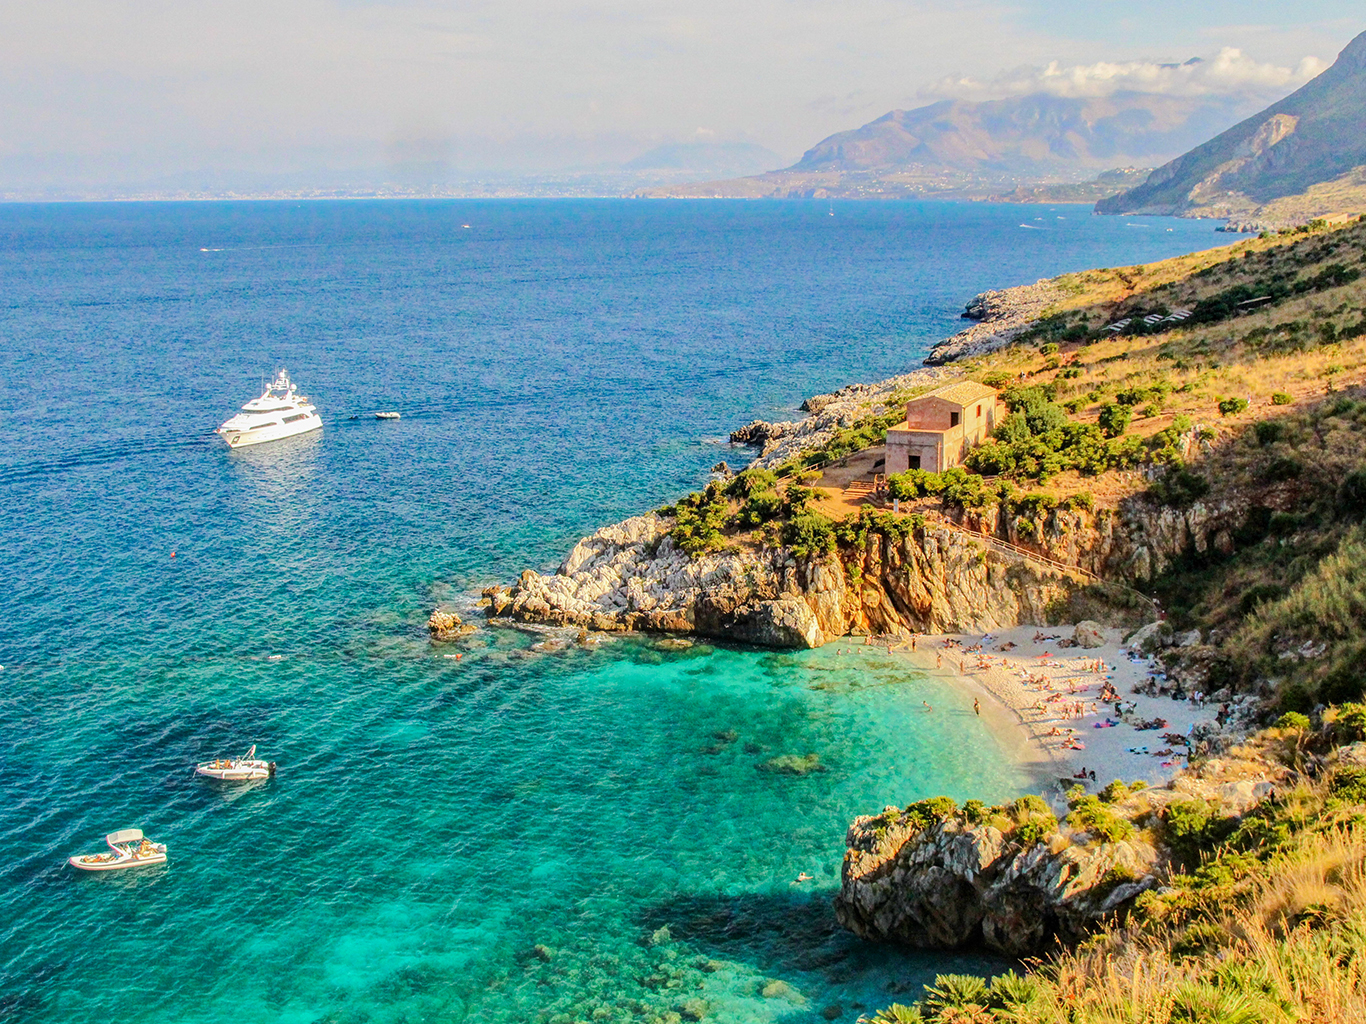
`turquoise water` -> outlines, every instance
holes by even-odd
[[[1022,230],[1020,207],[825,204],[358,203],[0,207],[0,487],[5,594],[0,626],[0,832],[9,855],[0,871],[0,1018],[28,1021],[104,1021],[134,1012],[174,1021],[667,1020],[687,1004],[713,1021],[813,1021],[837,1004],[845,1020],[963,959],[866,947],[836,929],[829,906],[850,818],[932,794],[1001,798],[1028,784],[1007,751],[946,682],[923,679],[886,654],[777,653],[703,645],[674,653],[637,639],[546,650],[545,634],[486,630],[461,650],[429,645],[422,623],[437,599],[467,605],[473,587],[555,562],[579,533],[695,487],[713,461],[745,457],[720,440],[739,421],[789,412],[804,394],[909,368],[975,291],[1073,267],[1141,261],[1214,243],[1200,224],[1091,218],[1061,206],[1046,230]],[[209,434],[279,361],[289,365],[328,423],[320,434],[230,454]],[[63,861],[131,825],[170,845],[168,866],[111,876],[77,877]],[[256,788],[223,788],[194,779],[189,765],[254,743],[281,768]],[[772,770],[772,759],[816,754],[820,770],[799,776]],[[380,407],[403,411],[396,424],[366,417]]]

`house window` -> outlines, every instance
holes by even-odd
[[[916,470],[921,469],[921,456],[917,455],[909,456],[909,469]]]
[[[979,419],[982,414],[982,407],[979,403],[976,410],[976,415]]]
[[[960,421],[960,414],[957,412],[950,412],[950,427],[955,427],[959,425]]]

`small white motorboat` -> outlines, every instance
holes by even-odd
[[[256,746],[252,745],[240,759],[219,759],[198,764],[195,769],[196,774],[224,781],[249,781],[268,778],[276,773],[276,763],[255,759]]]
[[[374,414],[376,419],[385,420],[397,420],[401,419],[400,413],[396,411],[381,411]]]
[[[139,828],[116,831],[105,836],[110,852],[69,857],[69,864],[78,869],[88,871],[118,870],[167,862],[167,845],[149,841]]]

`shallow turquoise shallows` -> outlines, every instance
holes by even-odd
[[[830,906],[850,818],[939,793],[999,800],[1032,784],[960,693],[858,645],[792,654],[703,645],[667,652],[640,638],[546,652],[538,634],[486,630],[461,650],[429,644],[423,622],[438,600],[471,612],[471,592],[529,567],[551,568],[579,534],[700,485],[712,463],[747,458],[723,439],[741,421],[792,416],[802,396],[912,368],[974,292],[1085,266],[1138,262],[1215,245],[1208,223],[1092,218],[1085,209],[885,203],[391,202],[0,206],[0,665],[0,1020],[80,1023],[139,1018],[178,1022],[641,1021],[677,1014],[720,1022],[851,1020],[947,969],[991,969],[990,961],[864,946],[837,929]],[[320,407],[323,431],[232,453],[210,433],[282,363]],[[169,845],[166,867],[80,876],[64,860],[130,825]],[[281,768],[268,783],[232,789],[194,778],[192,764],[252,745]]]

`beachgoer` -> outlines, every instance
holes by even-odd
[[[921,700],[924,707],[927,712],[930,712],[934,709],[929,705],[927,701]]]
[[[978,699],[974,699],[973,708],[975,713],[980,717],[980,703]]]
[[[936,664],[936,668],[942,667],[942,654],[937,654]]]

